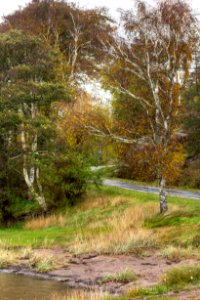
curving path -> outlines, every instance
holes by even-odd
[[[113,186],[125,189],[137,191],[142,192],[146,192],[155,194],[159,194],[159,188],[157,187],[148,186],[138,185],[134,183],[129,183],[118,180],[110,179],[106,179],[103,181],[103,185],[109,186]],[[193,192],[181,190],[171,189],[167,189],[167,191],[168,195],[185,198],[200,200],[200,192]]]

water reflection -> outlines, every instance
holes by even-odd
[[[62,294],[67,293],[67,287],[63,284],[57,282],[46,280],[41,280],[29,277],[17,275],[10,274],[0,273],[0,300],[36,300],[42,299],[49,300],[50,295],[54,293],[60,293]]]

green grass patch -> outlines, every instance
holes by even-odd
[[[148,300],[177,300],[177,298],[171,297],[158,297],[160,298],[156,297],[148,297]]]
[[[123,189],[122,188],[106,186],[103,186],[97,191],[95,187],[93,186],[92,185],[90,191],[96,193],[98,192],[99,195],[120,196],[119,195],[132,199],[131,198],[137,199],[138,203],[155,202],[157,202],[159,208],[159,199],[158,195],[149,193],[135,191]],[[185,209],[186,210],[190,209],[195,211],[196,210],[200,211],[199,210],[199,201],[197,200],[178,197],[172,196],[168,196],[168,202],[170,207],[170,204],[175,204],[179,206],[179,208]]]
[[[116,282],[123,283],[125,284],[137,280],[137,276],[131,271],[127,269],[123,270],[114,274],[110,274],[103,277],[100,281],[101,283]]]
[[[166,286],[170,287],[174,287],[185,286],[189,284],[195,284],[200,282],[200,264],[196,264],[196,265],[185,266],[175,267],[171,269],[168,270],[164,275],[162,279],[162,281]]]
[[[159,203],[158,196],[153,194],[136,192],[114,187],[102,186],[99,190],[92,186],[85,200],[73,209],[68,208],[62,213],[66,214],[66,223],[63,227],[53,226],[47,228],[35,229],[30,229],[24,228],[22,223],[20,226],[15,226],[8,228],[0,228],[0,248],[25,247],[51,247],[55,245],[67,246],[71,244],[77,235],[97,236],[108,233],[112,230],[111,219],[115,216],[120,216],[127,209],[133,207],[137,204],[157,203],[159,212]],[[200,222],[199,201],[185,199],[174,197],[168,197],[169,207],[174,204],[178,207],[178,211],[165,216],[156,215],[145,221],[144,228],[151,228],[156,230],[162,227],[171,227],[172,231],[162,240],[166,239],[165,243],[169,242],[176,245],[193,245],[197,248],[200,242],[198,226]],[[100,202],[95,207],[89,206],[99,198],[106,199],[106,201]],[[116,197],[121,197],[122,201],[115,203],[111,201]],[[85,205],[84,209],[81,207]]]
[[[128,299],[131,297],[142,297],[162,295],[166,294],[170,291],[178,292],[179,291],[184,288],[195,284],[200,283],[200,265],[192,265],[188,266],[184,266],[176,267],[170,269],[164,274],[160,284],[154,286],[149,288],[142,288],[134,289],[128,293],[127,298]]]
[[[169,214],[163,215],[159,215],[161,214],[156,215],[152,218],[145,221],[145,226],[149,228],[157,228],[167,226],[178,226],[184,224],[196,224],[200,223],[200,210],[198,209],[199,210],[184,211],[182,210],[173,212]]]
[[[142,288],[134,289],[128,293],[127,297],[141,297],[150,296],[161,295],[166,294],[169,290],[169,289],[166,285],[162,284],[147,288]]]

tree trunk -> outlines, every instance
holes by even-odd
[[[26,185],[27,185],[30,196],[36,200],[39,204],[43,211],[47,211],[47,206],[45,198],[43,193],[41,184],[40,183],[39,172],[39,168],[35,168],[37,167],[33,165],[32,166],[28,166],[28,158],[27,153],[28,149],[27,144],[27,137],[26,135],[24,123],[22,121],[21,128],[21,140],[23,152],[23,174]],[[32,154],[37,154],[37,135],[36,133],[32,142],[31,147]],[[34,119],[36,111],[36,109],[32,103],[31,108],[31,115],[32,119]],[[23,111],[22,107],[20,110],[19,108],[19,112],[22,117],[24,117]]]
[[[45,198],[43,195],[39,195],[38,193],[35,193],[33,196],[35,199],[39,204],[43,211],[44,212],[48,211],[47,210],[47,206]]]
[[[165,178],[162,176],[160,180],[159,185],[160,190],[159,190],[160,206],[160,212],[161,214],[165,213],[168,209],[167,198],[167,196],[165,188],[166,187],[165,182]]]
[[[28,174],[28,171],[25,165],[25,163],[26,161],[24,157],[24,162],[23,171],[24,179],[31,197],[35,199],[39,204],[43,211],[46,211],[47,209],[46,201],[44,196],[41,192],[40,194],[35,190],[34,186],[35,176],[34,177],[30,177],[32,176]],[[30,173],[31,175],[31,172]]]

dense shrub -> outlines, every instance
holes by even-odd
[[[92,177],[92,173],[90,169],[87,164],[86,159],[82,155],[72,152],[68,152],[70,153],[59,155],[56,157],[47,158],[42,161],[41,170],[42,177],[44,189],[46,196],[49,208],[55,208],[64,206],[67,204],[73,205],[77,202],[75,201],[86,192],[87,186]]]

